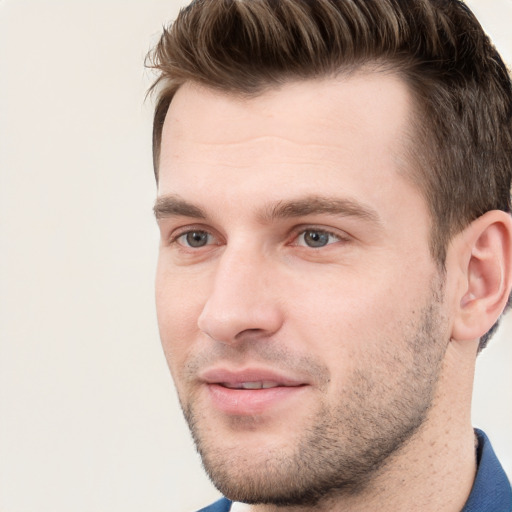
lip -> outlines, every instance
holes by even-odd
[[[308,382],[267,369],[248,368],[239,371],[217,368],[206,370],[200,374],[200,379],[207,388],[210,402],[214,408],[228,415],[260,415],[282,407],[290,406],[305,390],[309,386]],[[273,387],[258,389],[241,389],[242,383],[264,383],[267,387],[270,383]]]
[[[209,384],[217,384],[226,383],[232,385],[236,385],[245,382],[275,382],[281,386],[292,387],[304,385],[306,381],[296,378],[290,377],[285,374],[270,369],[260,368],[247,368],[239,370],[232,370],[221,368],[211,368],[200,373],[199,379]]]

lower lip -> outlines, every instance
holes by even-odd
[[[208,389],[211,400],[215,408],[227,414],[234,415],[257,415],[267,412],[271,409],[286,404],[303,393],[307,386],[301,386],[277,387],[265,389],[252,390],[230,389],[217,384],[208,384]]]

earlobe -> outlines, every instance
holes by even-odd
[[[512,219],[506,212],[494,210],[486,213],[471,223],[458,238],[457,242],[452,249],[460,252],[458,261],[462,262],[462,273],[464,281],[459,297],[452,329],[452,339],[460,341],[475,340],[481,337],[494,325],[506,306],[512,286]]]

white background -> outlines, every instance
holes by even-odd
[[[217,495],[203,474],[179,410],[158,338],[153,300],[153,284],[158,238],[151,211],[155,193],[151,164],[151,102],[143,99],[151,78],[142,66],[145,54],[158,38],[162,24],[176,16],[178,2],[157,0],[46,0],[0,0],[0,512],[76,512],[187,511],[208,503]],[[512,321],[510,317],[478,362],[473,422],[488,432],[508,472],[512,475]],[[512,0],[470,1],[509,64],[512,60]]]

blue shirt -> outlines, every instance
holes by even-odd
[[[512,490],[507,477],[494,452],[489,440],[483,431],[475,430],[478,439],[477,458],[477,472],[470,495],[464,507],[461,512],[512,512]],[[229,512],[231,507],[231,501],[224,497],[213,504],[198,511],[199,512]]]

